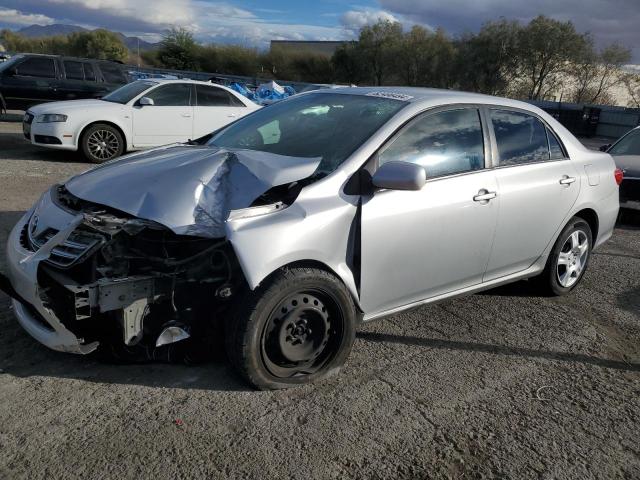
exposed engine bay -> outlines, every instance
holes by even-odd
[[[69,193],[64,186],[57,186],[51,194],[58,205],[83,215],[83,220],[63,243],[53,248],[47,259],[40,264],[38,275],[41,296],[47,305],[68,329],[85,342],[99,341],[108,345],[118,357],[124,356],[128,359],[173,360],[188,351],[193,355],[203,348],[194,348],[193,343],[211,337],[205,330],[219,326],[234,294],[244,287],[244,280],[232,248],[226,240],[177,235],[164,226],[152,221],[140,219],[104,206],[81,200]],[[34,216],[26,226],[23,238],[25,248],[36,250],[58,232],[51,229],[45,230],[36,236],[31,235],[38,218]],[[188,339],[189,349],[176,350],[170,345]]]

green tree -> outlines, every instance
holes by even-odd
[[[457,72],[457,78],[460,89],[495,95],[506,95],[509,87],[518,74],[518,43],[519,31],[523,28],[518,22],[502,19],[497,21],[485,23],[477,34],[465,34],[458,43]]]
[[[351,42],[339,47],[334,53],[331,60],[334,72],[335,80],[339,82],[345,82],[351,84],[358,84],[370,76],[370,72],[369,65],[365,62],[360,53],[357,43]]]
[[[589,40],[587,35],[578,33],[571,22],[563,22],[543,16],[538,16],[518,32],[518,49],[517,56],[521,75],[524,79],[528,98],[533,99],[543,98],[545,93],[555,84],[561,81],[561,77],[569,71],[570,66],[576,63],[584,54],[585,49],[589,49]]]
[[[370,26],[364,26],[360,32],[358,46],[358,51],[364,61],[370,66],[374,79],[376,85],[383,85],[388,78],[396,71],[397,64],[396,59],[402,43],[403,35],[402,27],[400,23],[387,20],[381,20]]]
[[[249,76],[253,76],[258,72],[260,64],[260,58],[259,53],[256,49],[248,48],[236,45],[223,45],[216,47],[218,68],[216,71],[222,73]]]
[[[74,32],[68,36],[69,54],[83,57],[100,59],[105,60],[125,61],[129,56],[129,52],[119,36],[115,33],[104,29],[98,29],[87,32]]]
[[[196,70],[198,66],[196,61],[197,49],[198,47],[191,32],[182,27],[180,28],[173,28],[164,35],[157,56],[160,63],[166,68],[182,70]]]

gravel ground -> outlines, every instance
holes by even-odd
[[[362,327],[345,371],[328,382],[287,391],[255,392],[236,379],[223,358],[202,366],[148,365],[119,366],[97,363],[93,358],[54,353],[34,342],[14,321],[6,295],[0,296],[0,478],[48,479],[53,478],[435,478],[640,479],[640,227],[624,224],[601,250],[594,254],[582,284],[572,295],[562,298],[540,298],[523,282],[477,295],[415,310]],[[3,245],[11,226],[50,184],[88,168],[73,155],[42,150],[28,145],[19,135],[19,124],[0,124],[0,241]]]

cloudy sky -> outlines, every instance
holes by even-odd
[[[361,26],[381,18],[400,21],[408,27],[418,23],[431,28],[441,26],[451,33],[477,30],[484,21],[495,19],[501,16],[526,21],[542,13],[561,20],[572,20],[580,31],[590,31],[599,45],[618,41],[634,50],[634,63],[640,63],[640,0],[364,0],[354,3],[337,0],[145,0],[0,0],[0,26],[16,29],[33,24],[63,23],[80,25],[90,28],[103,27],[129,34],[138,35],[150,41],[158,40],[162,32],[172,26],[183,26],[193,31],[200,40],[266,46],[270,39],[314,39],[323,40],[352,38]]]

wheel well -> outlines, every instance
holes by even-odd
[[[591,229],[592,233],[593,242],[595,243],[598,236],[599,220],[596,212],[592,209],[587,208],[580,211],[575,214],[576,217],[580,217],[588,223]]]
[[[319,261],[315,260],[300,260],[282,266],[280,269],[295,268],[312,268],[325,271],[329,273],[333,276],[340,282],[344,285],[344,281],[332,268],[325,264]],[[347,286],[347,290],[352,297],[357,310],[362,315],[362,311],[359,305],[359,300]]]
[[[121,135],[124,143],[123,148],[123,154],[127,152],[127,140],[126,136],[121,128],[116,124],[112,122],[108,121],[95,121],[85,126],[78,137],[78,148],[81,149],[82,147],[80,143],[82,140],[87,130],[91,127],[97,124],[103,124],[108,125],[116,129]]]

